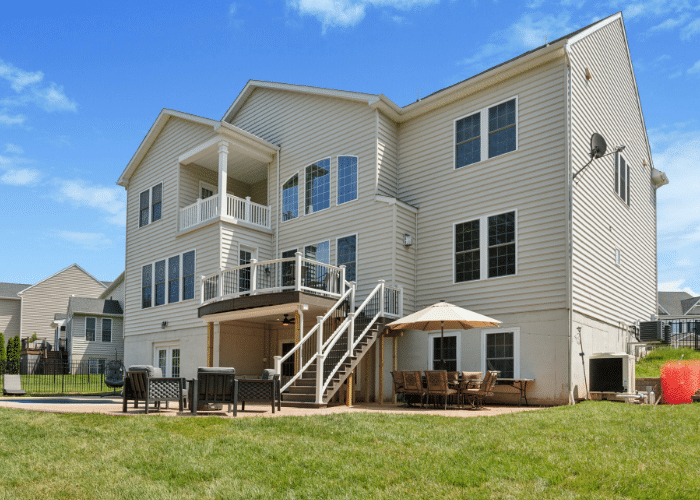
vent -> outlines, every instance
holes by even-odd
[[[647,322],[640,322],[640,342],[656,342],[665,340],[662,329],[662,325],[660,321],[651,321]]]

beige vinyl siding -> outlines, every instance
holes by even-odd
[[[109,300],[113,300],[118,301],[123,310],[124,309],[125,289],[125,285],[123,279],[122,282],[113,290],[107,295],[103,294],[99,297]]]
[[[124,350],[123,333],[123,320],[121,317],[109,316],[73,314],[71,324],[71,336],[72,344],[71,361],[74,362],[86,359],[103,359],[110,360],[115,359],[115,353],[118,359],[123,359]],[[112,319],[112,342],[102,342],[102,318]],[[95,341],[86,341],[85,320],[87,317],[95,318]]]
[[[392,212],[388,205],[374,201],[376,180],[377,126],[377,114],[364,103],[340,99],[267,89],[256,89],[233,119],[233,124],[281,146],[280,161],[280,184],[284,183],[297,172],[299,176],[299,218],[279,223],[279,253],[295,248],[301,249],[305,245],[330,240],[330,262],[336,264],[336,238],[357,234],[358,299],[364,297],[377,283],[379,279],[391,280]],[[330,209],[304,215],[305,168],[312,163],[325,158],[331,158]],[[358,156],[358,199],[337,207],[337,158],[340,154]],[[278,191],[276,165],[273,161],[269,178],[272,210],[276,215]]]
[[[495,315],[567,307],[566,253],[567,247],[566,188],[566,66],[561,58],[438,109],[401,125],[399,143],[401,162],[399,173],[399,199],[418,207],[417,309],[444,299],[488,315]],[[516,210],[516,275],[454,284],[454,223]],[[518,96],[517,151],[454,170],[454,120]],[[481,269],[481,276],[487,276],[487,269]]]
[[[656,205],[655,190],[651,182],[651,166],[643,166],[643,159],[651,164],[621,20],[617,20],[576,43],[571,47],[572,77],[572,166],[574,173],[589,160],[590,135],[598,131],[606,140],[609,150],[623,143],[626,147],[623,154],[631,168],[631,207],[627,206],[615,192],[615,155],[596,160],[576,179],[573,190],[573,276],[572,290],[574,311],[616,325],[620,322],[632,323],[636,320],[648,320],[656,311]],[[621,265],[617,266],[614,261],[614,249],[621,249]],[[584,68],[588,67],[593,79],[586,80]]]
[[[204,324],[197,316],[197,308],[200,302],[200,276],[218,271],[220,262],[219,241],[219,224],[213,224],[182,235],[177,234],[179,211],[177,203],[178,156],[214,136],[210,127],[171,117],[165,125],[130,180],[127,195],[127,214],[124,336],[160,332],[162,320],[178,328],[199,327]],[[195,249],[195,299],[141,309],[141,279],[142,266],[177,255]],[[163,183],[162,219],[139,228],[139,197],[141,192],[161,182]],[[191,193],[197,195],[199,181],[195,181]],[[182,168],[180,173],[181,183],[186,177],[187,169]],[[186,203],[186,198],[181,195],[181,203]],[[186,184],[180,192],[187,193]]]
[[[199,186],[201,181],[209,184],[215,187],[218,194],[218,172],[196,165],[187,165],[180,168],[180,200],[179,205],[181,209],[196,202],[201,195]],[[253,185],[247,184],[228,175],[227,182],[227,193],[242,198],[251,197],[251,201],[261,204],[266,204],[267,198],[266,187],[267,183],[265,180]]]
[[[398,125],[381,113],[377,112],[377,161],[378,193],[387,196],[396,197],[398,193]]]
[[[21,300],[5,299],[0,298],[0,330],[3,334],[6,342],[11,337],[17,336],[20,332]]]
[[[240,227],[234,224],[222,223],[221,234],[221,267],[226,268],[234,267],[239,265],[239,250],[242,245],[250,249],[257,249],[257,260],[260,261],[273,259],[272,235],[268,233]]]
[[[415,310],[416,264],[416,250],[417,240],[415,232],[416,230],[416,214],[406,208],[396,204],[394,205],[396,225],[393,263],[394,261],[394,273],[393,280],[394,284],[403,288],[404,300],[404,314],[409,314]],[[412,245],[408,247],[404,246],[404,237],[407,233],[412,239]]]
[[[25,289],[22,293],[22,309],[21,338],[30,337],[35,331],[38,339],[53,342],[55,335],[55,330],[51,325],[54,320],[54,313],[64,313],[67,309],[69,299],[71,295],[90,298],[97,298],[107,288],[76,265],[73,265],[48,278],[32,287]]]

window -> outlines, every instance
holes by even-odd
[[[174,256],[142,267],[142,308],[163,305],[167,303],[174,303],[195,298],[194,296],[195,250]]]
[[[105,374],[106,359],[89,359],[88,364],[89,362],[89,374]]]
[[[210,197],[217,193],[217,187],[203,181],[199,182],[200,193],[200,197],[202,200]]]
[[[96,322],[96,318],[85,318],[85,333],[86,341],[95,341]]]
[[[489,261],[488,268],[489,278],[515,274],[515,212],[510,212],[504,214],[488,217],[488,257]]]
[[[357,190],[358,162],[357,157],[351,156],[338,156],[338,195],[337,203],[338,205],[357,199]]]
[[[293,286],[295,281],[295,261],[287,261],[282,263],[282,286]],[[285,251],[281,253],[281,258],[294,258],[297,251],[297,248],[292,250]]]
[[[142,227],[156,221],[161,219],[162,213],[162,191],[163,185],[160,183],[149,189],[140,193],[139,204],[140,208],[139,213],[139,227]]]
[[[459,371],[458,354],[458,335],[445,335],[444,338],[439,334],[432,334],[429,336],[430,346],[430,353],[431,357],[430,364],[432,370]],[[440,359],[444,360],[444,366],[443,366]]]
[[[155,263],[155,306],[162,305],[166,303],[166,295],[165,291],[166,261],[162,260]]]
[[[317,244],[305,246],[304,255],[305,258],[315,260],[322,263],[329,264],[330,260],[330,250],[329,241],[325,241]]]
[[[454,263],[455,283],[465,282],[511,275],[516,275],[516,211],[484,217],[470,221],[455,224],[455,259]],[[486,269],[487,273],[483,276],[480,269]],[[486,231],[481,231],[482,227],[486,227]]]
[[[465,117],[455,120],[455,165],[456,169],[478,162],[485,158],[492,158],[513,151],[517,150],[517,96],[507,101],[478,111]]]
[[[112,342],[112,320],[107,318],[102,318],[102,342]]]
[[[305,178],[305,214],[311,214],[330,207],[330,159],[325,159],[306,167]]]
[[[621,251],[617,249],[614,252],[615,259],[615,263],[616,265],[620,265],[621,263]]]
[[[315,288],[323,288],[328,271],[326,267],[319,265],[315,265],[307,263],[303,263],[302,274],[302,279],[304,279],[304,286]],[[307,245],[304,250],[304,258],[311,259],[326,264],[330,264],[330,247],[329,240],[312,245]]]
[[[346,280],[354,282],[356,279],[356,261],[357,255],[356,245],[357,237],[354,235],[337,239],[337,266],[346,265]]]
[[[178,344],[171,344],[169,345],[154,346],[154,365],[159,367],[161,369],[163,377],[180,377],[180,350]]]
[[[282,195],[282,220],[285,221],[299,217],[298,216],[298,174],[295,175],[283,184]]]
[[[245,291],[249,291],[251,286],[251,269],[249,268],[239,269],[239,292]],[[239,265],[243,265],[250,264],[253,257],[253,253],[249,250],[245,249],[239,249]]]
[[[493,370],[499,371],[499,378],[520,378],[520,363],[519,359],[520,343],[520,328],[507,329],[509,330],[493,329],[488,329],[482,330],[482,371]]]
[[[630,205],[630,167],[623,156],[618,151],[615,158],[615,191],[628,206]]]
[[[180,295],[180,255],[168,258],[168,302],[171,303],[178,302]]]

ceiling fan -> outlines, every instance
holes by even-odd
[[[295,318],[290,319],[288,318],[288,314],[284,314],[284,318],[282,322],[282,325],[286,326],[293,325],[295,322]]]

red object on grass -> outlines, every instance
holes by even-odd
[[[692,396],[700,387],[700,361],[696,360],[686,360],[684,361],[668,361],[661,367],[661,383],[664,395],[664,399],[667,404],[680,404],[692,402]]]

